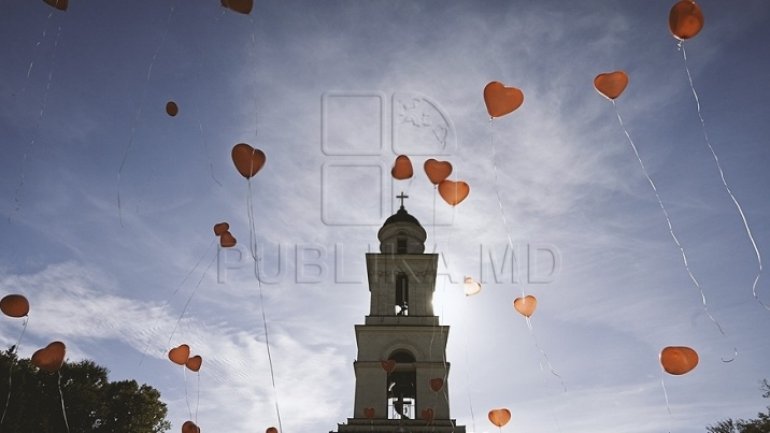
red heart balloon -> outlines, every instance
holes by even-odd
[[[185,362],[186,367],[190,370],[194,372],[198,372],[200,370],[202,363],[202,358],[199,354],[195,356],[191,357]]]
[[[433,378],[431,379],[430,380],[430,387],[434,392],[438,392],[439,391],[443,388],[444,382],[443,378]]]
[[[228,248],[233,247],[236,245],[237,241],[232,234],[228,231],[224,231],[220,236],[220,246],[223,248]]]
[[[240,13],[245,14],[249,14],[253,7],[253,0],[221,0],[221,5],[225,7]]]
[[[213,230],[215,235],[217,236],[221,236],[224,232],[228,231],[230,226],[227,222],[222,222],[214,225]]]
[[[31,363],[46,372],[53,373],[59,370],[63,364],[66,352],[66,346],[61,341],[54,341],[44,348],[36,351],[31,358]]]
[[[421,415],[422,419],[426,421],[427,424],[431,424],[434,418],[434,412],[432,408],[429,408],[422,410]]]
[[[44,2],[54,7],[59,10],[64,11],[66,11],[68,6],[68,0],[44,0]]]
[[[603,73],[596,76],[594,80],[594,85],[597,91],[608,99],[613,100],[620,96],[628,84],[628,77],[626,73],[622,71],[613,71],[615,72]]]
[[[189,358],[190,352],[190,347],[186,344],[181,344],[180,346],[171,349],[168,354],[169,359],[176,364],[181,365],[185,365]]]
[[[521,314],[526,317],[531,317],[535,310],[537,305],[537,301],[535,297],[531,295],[528,295],[522,298],[517,298],[513,301],[513,305],[516,310]]]
[[[519,89],[514,87],[507,87],[498,81],[494,81],[487,84],[484,89],[484,98],[488,113],[493,118],[502,116],[510,113],[516,110],[523,104],[524,98],[523,92]]]
[[[439,184],[438,189],[439,193],[444,200],[450,205],[455,206],[460,203],[469,195],[470,189],[468,184],[463,181],[458,181],[444,180]]]
[[[27,299],[23,295],[17,294],[11,294],[4,297],[0,301],[0,310],[9,317],[20,318],[28,315],[30,307]]]
[[[173,101],[169,101],[166,105],[166,111],[169,116],[173,117],[177,115],[178,113],[178,108],[177,104]]]
[[[442,181],[446,179],[452,172],[452,165],[447,161],[441,161],[434,159],[428,159],[424,164],[424,170],[429,179],[434,185],[438,185]]]
[[[256,149],[245,143],[241,143],[234,146],[232,150],[232,159],[237,170],[241,175],[248,179],[257,174],[266,162],[266,155],[261,150]]]
[[[489,411],[488,416],[489,420],[497,427],[501,428],[509,422],[511,418],[511,412],[506,408],[501,408],[499,409],[494,409]]]
[[[413,169],[412,164],[408,156],[404,155],[399,155],[396,159],[393,167],[391,171],[392,177],[398,180],[403,180],[411,178],[413,175]]]
[[[186,421],[182,426],[182,433],[200,433],[200,428],[192,421]]]
[[[674,5],[670,11],[669,20],[669,28],[674,37],[682,41],[696,36],[701,30],[704,24],[704,16],[699,6],[693,0],[681,0]]]
[[[265,433],[278,433],[278,429],[276,427],[272,427],[272,426],[266,429]]]
[[[385,361],[381,361],[381,365],[384,370],[388,373],[392,373],[394,370],[396,366],[396,361],[391,359]]]
[[[688,373],[698,365],[699,357],[696,351],[691,348],[682,346],[670,346],[664,348],[660,354],[660,362],[665,371],[673,375],[682,375]]]

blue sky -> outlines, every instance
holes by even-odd
[[[406,190],[408,210],[422,222],[444,263],[434,303],[448,326],[452,416],[475,432],[492,431],[485,412],[506,405],[514,414],[505,431],[638,432],[695,432],[725,417],[751,417],[766,406],[757,387],[768,372],[770,314],[753,299],[751,286],[758,269],[755,254],[706,146],[680,52],[667,27],[669,1],[411,2],[258,2],[250,16],[224,11],[217,1],[111,2],[73,1],[63,14],[40,2],[0,2],[0,147],[0,235],[0,293],[24,293],[33,305],[21,352],[25,356],[56,338],[66,342],[70,360],[91,359],[110,368],[112,379],[134,378],[160,389],[176,431],[188,415],[183,374],[165,358],[168,347],[187,342],[201,356],[199,426],[240,432],[276,424],[257,285],[249,250],[248,193],[254,198],[255,236],[262,248],[264,298],[284,431],[331,430],[353,414],[355,340],[353,328],[369,312],[363,253],[377,250],[376,230],[397,205],[393,195]],[[743,207],[761,252],[770,246],[767,100],[769,3],[759,0],[731,4],[702,0],[705,28],[685,45],[706,128],[731,187]],[[597,73],[625,69],[631,82],[616,104],[664,203],[723,336],[705,314],[656,201],[609,103],[592,88]],[[437,200],[420,167],[426,158],[446,159],[471,187],[470,197],[454,209]],[[687,345],[701,353],[700,365],[688,375],[664,378],[672,415],[667,412],[657,358],[661,347]],[[496,79],[525,93],[524,105],[511,115],[489,122],[482,97],[483,86]],[[243,141],[266,152],[267,166],[248,184],[231,166],[230,148]],[[523,292],[539,297],[532,332],[566,387],[548,369],[523,318],[510,305]],[[411,155],[417,173],[412,181],[392,182],[388,172],[397,152]],[[236,251],[218,252],[210,227],[225,220],[240,243]],[[7,347],[16,340],[22,323],[5,317],[0,323],[0,343]],[[484,291],[473,297],[463,296],[462,276],[483,279]],[[770,280],[764,275],[758,287],[759,297],[770,304]],[[501,267],[510,235],[516,264]],[[179,103],[180,114],[172,119],[163,112],[168,99]],[[500,193],[509,225],[502,223],[496,192]],[[195,401],[197,381],[188,375],[188,393]],[[173,331],[188,299],[189,307]]]

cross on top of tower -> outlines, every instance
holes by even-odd
[[[400,208],[403,209],[404,209],[404,200],[405,198],[409,198],[409,196],[404,194],[403,191],[399,194],[401,195],[396,196],[396,198],[401,200]]]

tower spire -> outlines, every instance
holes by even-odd
[[[403,190],[400,194],[401,195],[397,195],[396,198],[401,200],[400,207],[400,209],[404,209],[404,199],[409,198],[409,196],[404,194]]]

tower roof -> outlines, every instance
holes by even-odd
[[[407,212],[403,205],[402,205],[397,212],[385,220],[383,227],[390,224],[399,222],[412,223],[422,227],[418,220],[413,216]]]

